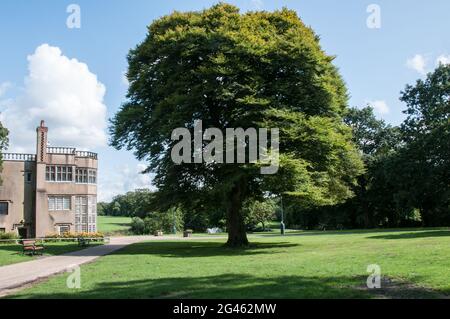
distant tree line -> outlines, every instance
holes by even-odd
[[[267,221],[280,218],[281,208],[285,213],[285,220],[288,227],[308,229],[325,229],[433,226],[450,226],[450,66],[441,65],[424,80],[418,80],[414,86],[408,85],[401,94],[401,100],[407,104],[404,113],[408,116],[401,125],[392,126],[377,118],[370,106],[363,108],[350,108],[343,121],[353,130],[353,140],[361,153],[365,166],[364,173],[359,175],[352,189],[353,196],[342,203],[329,205],[317,205],[294,196],[283,195],[284,207],[280,205],[279,197],[272,199],[261,197],[248,199],[243,205],[243,213],[246,229],[251,230],[260,227],[264,228]],[[219,202],[208,204],[200,194],[187,203],[179,205],[184,227],[202,231],[209,227],[219,227],[226,228],[226,206]],[[98,213],[105,215],[139,217],[143,219],[153,212],[155,193],[148,190],[139,190],[116,196],[111,203],[99,203]]]
[[[115,196],[111,202],[99,202],[97,206],[97,213],[101,216],[120,216],[133,218],[132,231],[137,234],[149,234],[159,230],[166,232],[172,232],[174,225],[177,231],[185,229],[191,229],[197,231],[204,231],[208,228],[217,227],[226,230],[225,215],[215,207],[210,210],[203,210],[199,207],[191,211],[187,211],[186,208],[172,208],[166,211],[161,212],[154,209],[155,205],[151,202],[154,200],[154,192],[148,189],[139,189],[122,195]],[[244,206],[245,223],[248,230],[266,230],[267,223],[274,220],[279,212],[279,207],[276,200],[270,199],[266,199],[259,201],[247,201]]]
[[[392,126],[376,118],[371,107],[360,109],[351,109],[345,118],[345,122],[353,129],[354,140],[363,156],[366,168],[365,173],[359,176],[357,185],[353,187],[354,197],[342,204],[322,207],[312,207],[292,200],[287,207],[288,224],[304,228],[364,228],[383,227],[450,226],[450,65],[441,65],[423,80],[418,80],[414,86],[408,85],[402,93],[400,100],[407,105],[404,113],[408,116],[400,126]]]
[[[127,77],[130,83],[126,100],[110,122],[111,145],[118,149],[132,150],[136,158],[147,163],[146,171],[154,174],[154,184],[158,191],[151,195],[150,208],[162,212],[175,208],[183,211],[184,227],[199,229],[214,225],[224,225],[228,231],[228,247],[248,246],[248,210],[265,216],[267,206],[254,203],[277,199],[278,211],[284,211],[288,227],[315,228],[355,228],[450,225],[450,142],[450,66],[441,65],[425,79],[401,91],[401,99],[406,105],[406,119],[400,126],[391,126],[376,118],[371,108],[348,108],[349,92],[332,59],[321,47],[319,36],[299,18],[295,11],[285,9],[272,12],[240,12],[236,6],[220,3],[202,11],[192,12],[176,12],[153,21],[144,40],[129,52]],[[273,175],[261,175],[260,163],[223,163],[222,145],[203,148],[219,156],[212,162],[195,161],[190,138],[186,138],[188,147],[182,150],[189,160],[179,163],[173,162],[172,153],[179,141],[173,136],[174,128],[184,128],[191,137],[198,120],[202,120],[204,129],[215,128],[222,132],[229,128],[255,129],[278,128],[280,135],[279,171]],[[245,136],[240,145],[250,152],[250,143],[245,143]],[[146,211],[139,209],[133,215]]]
[[[99,202],[97,206],[97,211],[98,215],[111,216],[139,217],[143,218],[153,211],[151,201],[152,201],[153,193],[148,189],[138,189],[138,190],[127,192],[126,194],[118,195],[113,198],[111,202]]]

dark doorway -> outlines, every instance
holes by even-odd
[[[23,239],[27,239],[28,237],[28,232],[27,228],[18,228],[18,233],[20,238]]]

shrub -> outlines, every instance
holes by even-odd
[[[131,232],[137,235],[148,234],[152,235],[159,231],[162,231],[166,233],[172,233],[173,231],[174,222],[177,231],[182,231],[184,227],[182,211],[178,210],[172,210],[172,209],[164,213],[159,212],[151,213],[143,220],[137,217],[133,218],[131,224]]]
[[[93,232],[95,233],[89,232],[83,232],[79,233],[63,233],[65,234],[50,233],[45,236],[45,239],[69,239],[84,238],[88,238],[99,239],[104,238],[104,234],[100,232]]]
[[[145,233],[145,224],[144,222],[141,218],[137,217],[133,217],[131,223],[131,232],[138,235],[141,235]]]
[[[18,235],[14,233],[8,232],[10,233],[0,233],[0,240],[8,240],[19,239]]]
[[[159,218],[155,218],[155,216],[150,216],[152,217],[146,217],[144,220],[144,233],[147,234],[153,234],[159,231],[163,231],[162,223],[160,219]]]

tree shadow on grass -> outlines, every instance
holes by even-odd
[[[275,253],[285,249],[299,246],[301,245],[287,242],[265,243],[256,243],[244,248],[225,248],[222,242],[188,241],[178,241],[176,242],[146,242],[134,244],[116,252],[115,254],[122,255],[153,255],[151,254],[158,255],[162,257],[173,257],[180,258],[201,257],[224,256],[245,256]]]
[[[97,283],[90,289],[76,291],[67,289],[67,292],[54,293],[54,292],[30,294],[24,293],[16,297],[23,298],[52,299],[72,298],[79,299],[147,299],[151,298],[164,299],[242,299],[252,298],[256,299],[269,298],[279,299],[284,298],[288,299],[311,298],[371,298],[369,292],[354,288],[364,282],[365,278],[359,277],[347,277],[327,278],[292,276],[284,276],[265,278],[244,274],[222,274],[222,275],[199,277],[181,277],[148,279],[128,281],[112,281]],[[66,278],[62,275],[61,282],[65,282]]]
[[[345,299],[392,298],[396,299],[425,298],[441,298],[446,297],[436,291],[427,290],[423,288],[401,283],[391,284],[383,289],[367,289],[365,285],[366,281],[366,276],[343,277],[318,277],[284,276],[265,278],[244,274],[223,274],[214,276],[196,277],[175,277],[137,280],[109,281],[94,284],[89,289],[73,290],[68,289],[63,292],[30,293],[24,292],[15,298],[58,299],[190,299],[308,299]],[[65,284],[66,276],[60,276],[61,284]]]
[[[377,228],[379,229],[365,229],[343,230],[325,230],[327,231],[312,230],[287,232],[283,237],[313,236],[328,235],[360,235],[376,233],[383,234],[387,233],[412,232],[422,232],[441,231],[445,232],[448,229],[437,228],[439,229],[427,228],[395,228],[383,229]],[[265,234],[261,233],[257,233],[261,237],[268,237],[266,238],[275,237],[279,237],[282,236],[278,233],[269,233]]]
[[[13,253],[18,253],[22,251],[22,246],[15,244],[1,244],[0,247],[0,251],[5,251]]]
[[[367,238],[372,239],[410,239],[421,238],[442,237],[446,237],[450,236],[450,231],[446,230],[441,230],[443,231],[424,231],[410,232],[397,234],[385,235],[379,235],[367,237]]]

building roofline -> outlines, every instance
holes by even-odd
[[[16,153],[2,153],[1,156],[3,161],[30,162],[35,162],[36,160],[36,154]],[[91,152],[87,151],[78,151],[77,152],[75,148],[64,148],[67,149],[74,150],[70,152],[49,152],[46,154],[53,155],[72,155],[76,157],[74,158],[88,158],[96,160],[98,159],[98,154],[96,153]]]
[[[2,153],[2,160],[5,161],[16,161],[31,162],[35,162],[36,160],[36,156],[35,154],[31,154],[13,153]]]

